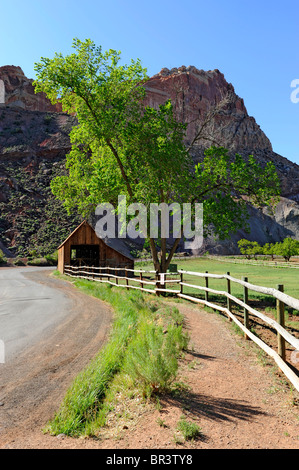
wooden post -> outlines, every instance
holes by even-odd
[[[159,283],[160,277],[158,272],[156,272],[156,282],[157,280],[156,284],[156,288],[159,288],[160,286],[160,281]],[[159,296],[160,294],[160,292],[158,291],[156,291],[156,295]]]
[[[207,289],[209,285],[208,277],[205,277],[205,285]],[[205,301],[209,302],[207,301],[209,301],[209,296],[207,291],[205,291]],[[208,273],[208,271],[205,272]]]
[[[128,280],[128,275],[127,268],[125,268],[125,274],[126,280],[127,290],[129,290],[129,288],[128,285],[129,287]]]
[[[181,271],[180,276],[180,284],[181,282],[180,287],[180,293],[183,294],[183,284],[182,286],[183,280],[183,274]]]
[[[140,285],[143,290],[143,286],[142,279],[143,279],[142,272],[140,272]]]
[[[248,311],[245,307],[244,310],[244,325],[248,330],[249,328],[249,322]],[[248,288],[244,286],[244,289],[243,300],[245,304],[248,304]],[[246,277],[242,277],[242,279],[244,282],[248,282],[248,278]],[[244,336],[247,341],[249,338],[245,332],[244,335]]]
[[[277,299],[276,303],[277,305],[277,320],[279,324],[283,327],[285,327],[285,318],[284,314],[285,310],[285,307],[283,302]],[[285,350],[285,339],[278,333],[277,332],[278,348],[278,353],[281,358],[285,361],[286,357]],[[279,291],[284,292],[284,286],[282,285],[278,285],[277,288]]]
[[[232,306],[232,302],[230,298],[227,298],[227,307],[230,312],[231,312]],[[228,294],[231,294],[231,282],[228,278],[227,280],[227,290]],[[230,272],[227,272],[227,275],[230,276]],[[229,317],[229,321],[232,321],[231,317]]]

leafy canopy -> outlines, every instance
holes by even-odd
[[[270,161],[263,169],[251,154],[247,160],[238,154],[231,159],[226,148],[213,146],[206,150],[203,161],[195,166],[196,188],[196,199],[204,201],[204,218],[205,234],[216,233],[221,240],[229,237],[230,233],[242,228],[248,228],[247,222],[248,216],[247,206],[248,202],[257,207],[264,205],[274,206],[278,199],[280,191],[279,181],[274,164]]]

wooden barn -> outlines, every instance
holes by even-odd
[[[64,273],[64,267],[68,265],[75,266],[93,266],[97,267],[101,266],[118,267],[125,267],[129,269],[134,269],[134,262],[133,258],[128,257],[109,246],[101,239],[97,236],[95,231],[87,221],[83,221],[58,248],[58,270],[62,273]]]

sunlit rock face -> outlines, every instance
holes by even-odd
[[[52,105],[44,93],[35,94],[34,90],[33,81],[25,76],[23,71],[20,67],[7,65],[0,67],[0,104],[3,103],[8,106],[15,106],[23,109],[32,111],[55,112],[61,112],[62,108],[60,103]]]

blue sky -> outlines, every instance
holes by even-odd
[[[73,0],[26,0],[15,0],[11,2],[0,0],[1,16],[0,41],[0,65],[19,65],[28,77],[34,78],[34,63],[39,61],[40,57],[53,57],[55,52],[70,53],[73,37],[83,39],[90,38],[104,49],[121,49],[124,63],[139,57],[151,76],[162,68],[193,65],[200,69],[208,70],[219,69],[234,87],[237,94],[243,98],[249,114],[254,117],[272,143],[274,151],[299,164],[299,104],[292,103],[290,98],[292,90],[291,83],[294,79],[299,79],[299,2],[294,0],[289,1],[249,0],[215,0],[211,2],[199,0],[152,0],[148,2],[132,0],[87,0],[83,1]]]

